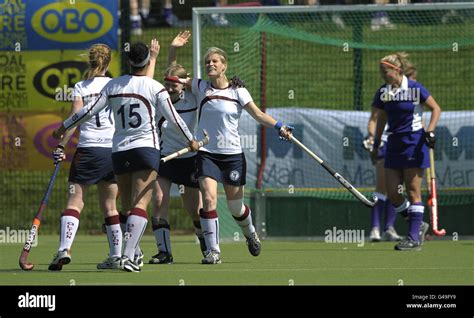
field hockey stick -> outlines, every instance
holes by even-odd
[[[436,179],[435,166],[434,155],[434,151],[431,147],[429,150],[430,162],[430,169],[429,173],[430,181],[430,195],[428,201],[428,203],[431,208],[431,221],[432,229],[433,233],[437,236],[444,236],[446,233],[445,229],[438,230],[438,205],[437,200]]]
[[[327,170],[332,176],[350,192],[360,201],[368,207],[373,207],[377,202],[378,198],[375,196],[373,196],[373,201],[370,201],[355,188],[343,177],[337,172],[328,164],[325,162],[314,153],[310,150],[291,134],[290,140],[306,152]]]
[[[161,162],[164,163],[170,160],[174,159],[187,153],[192,151],[191,147],[186,147],[169,155],[165,157],[161,158]],[[207,132],[204,128],[203,130],[204,138],[200,141],[198,142],[199,148],[203,147],[204,145],[208,144],[209,140],[209,137]]]
[[[38,234],[39,229],[41,222],[43,212],[48,202],[50,194],[53,188],[54,183],[59,171],[60,163],[57,163],[55,167],[54,171],[51,177],[46,191],[41,202],[38,210],[35,216],[28,236],[25,244],[22,250],[19,260],[19,265],[21,269],[25,270],[33,270],[34,264],[26,262],[35,239]]]

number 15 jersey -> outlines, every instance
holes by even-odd
[[[159,149],[159,138],[157,131],[156,118],[164,117],[176,127],[176,133],[180,134],[184,140],[192,140],[193,136],[184,122],[178,114],[172,104],[168,93],[163,85],[152,79],[145,76],[125,75],[112,80],[105,86],[96,102],[86,106],[80,111],[69,118],[64,123],[65,128],[68,129],[81,123],[88,120],[107,106],[111,108],[115,124],[115,129],[113,140],[112,152],[118,152],[136,148],[147,147]]]

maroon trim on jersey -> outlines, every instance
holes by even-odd
[[[163,92],[167,91],[166,88],[164,88],[158,92],[157,95]]]
[[[90,98],[101,95],[100,93],[93,93],[95,94],[84,95],[86,96],[81,96],[81,97],[83,101],[83,103],[86,98]]]
[[[153,139],[154,146],[156,149],[156,146],[155,127],[153,125],[152,107],[148,99],[141,95],[132,93],[122,93],[124,94],[109,95],[109,99],[112,98],[126,97],[135,98],[143,102],[147,109],[150,117],[150,122]]]
[[[74,114],[72,120],[72,124],[73,124],[79,121],[83,118],[88,115],[88,113],[92,112],[93,109],[97,103],[100,99],[102,95],[102,93],[100,93],[99,96],[94,103],[90,108],[82,117],[74,119],[74,117],[77,117],[77,114]],[[64,127],[67,129],[72,126],[67,126],[69,127]],[[64,122],[63,123],[64,125]]]
[[[202,80],[203,79],[198,79],[198,83],[197,84],[198,90],[200,90],[200,84]]]
[[[194,107],[196,108],[181,110],[176,110],[178,114],[192,112],[192,111],[196,111],[197,109],[197,107]]]
[[[174,107],[172,103],[171,102],[170,98],[167,98],[168,106],[169,107],[174,119],[177,124],[177,125],[187,140],[190,141],[186,135],[183,129],[179,123],[175,115],[175,112],[173,111]]]
[[[202,109],[205,103],[209,102],[210,100],[219,99],[225,100],[229,101],[234,102],[240,105],[240,103],[238,100],[223,96],[207,96],[202,100],[200,104],[199,111],[198,123],[199,123],[201,115],[202,115]]]

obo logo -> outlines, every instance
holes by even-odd
[[[108,32],[113,27],[113,18],[110,12],[100,5],[90,2],[78,2],[73,5],[66,2],[55,2],[47,5],[38,10],[32,17],[32,25],[34,30],[44,38],[58,42],[68,43],[77,42],[87,42],[99,38]]]
[[[65,61],[53,64],[52,64],[45,67],[38,71],[34,77],[33,84],[37,91],[44,96],[57,100],[56,96],[58,95],[58,88],[73,88],[75,84],[81,80],[83,74],[86,70],[88,66],[86,62],[70,61]],[[105,74],[110,77],[111,77],[110,71]]]

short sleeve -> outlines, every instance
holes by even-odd
[[[382,100],[381,95],[382,91],[382,87],[376,91],[376,92],[373,98],[372,105],[372,106],[380,109],[384,109],[384,103]]]
[[[197,95],[201,90],[200,89],[200,85],[199,85],[202,81],[201,79],[197,78],[193,78],[192,81],[192,92]]]
[[[429,92],[422,84],[418,83],[417,82],[417,87],[420,91],[420,102],[423,103],[429,98],[431,94]]]
[[[243,107],[248,104],[248,103],[253,101],[253,100],[250,94],[246,88],[238,88],[237,91],[238,96],[238,100],[241,106]]]
[[[73,95],[74,99],[76,97],[82,98],[82,87],[80,83],[81,82],[77,83],[76,83],[73,90]]]

